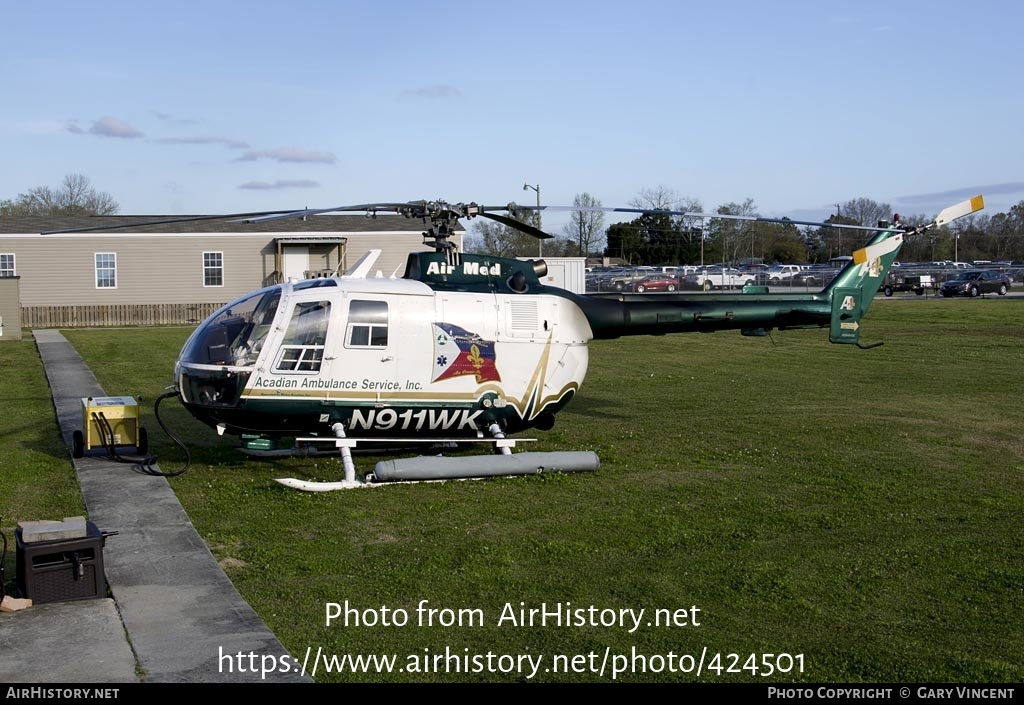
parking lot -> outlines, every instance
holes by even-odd
[[[718,266],[699,268],[693,266],[620,268],[587,272],[585,293],[652,293],[740,291],[747,285],[768,286],[770,293],[790,292],[801,293],[820,291],[842,270],[837,267],[814,265],[795,273],[787,272],[782,280],[770,278],[767,270],[747,270]],[[891,267],[877,294],[882,297],[922,297],[939,296],[941,284],[961,277],[969,271],[951,267],[912,264]],[[1009,283],[1008,297],[1024,292],[1024,269],[1012,266],[1000,267],[977,267],[987,275],[1001,272]],[[994,290],[990,293],[981,293],[982,296],[996,296],[995,287],[988,287]]]

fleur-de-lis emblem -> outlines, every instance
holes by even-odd
[[[479,370],[484,365],[484,360],[480,355],[479,347],[475,344],[472,344],[470,349],[470,353],[467,359],[472,364],[474,368]]]

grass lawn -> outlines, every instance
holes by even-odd
[[[292,653],[396,655],[398,673],[317,673],[319,681],[516,681],[608,681],[615,665],[621,682],[698,681],[688,657],[704,658],[701,681],[908,682],[1020,683],[1024,669],[1024,300],[879,300],[865,319],[861,340],[887,343],[873,350],[828,345],[826,331],[777,332],[772,340],[729,333],[634,338],[593,343],[590,374],[579,395],[529,450],[595,450],[603,461],[598,473],[396,486],[309,495],[279,486],[273,477],[337,480],[343,471],[335,458],[260,460],[246,458],[170,401],[160,411],[192,448],[193,468],[171,482],[185,509],[240,591]],[[29,509],[54,515],[83,511],[53,420],[34,347],[28,342],[0,345],[0,378],[6,399],[26,408],[0,436],[0,453],[16,458],[12,489],[0,493],[5,531]],[[182,455],[153,422],[150,404],[170,382],[174,361],[188,329],[67,330],[108,394],[141,395],[152,447],[165,471],[181,466]],[[520,608],[572,611],[572,623],[523,624]],[[624,610],[644,609],[639,627],[599,624]],[[349,626],[324,619],[328,604],[354,607]],[[436,672],[448,653],[458,657],[461,673]],[[514,669],[513,657],[539,658],[539,668]],[[376,458],[356,456],[359,469],[370,470]],[[765,662],[786,670],[764,676]]]
[[[70,459],[70,452],[64,444],[55,420],[54,404],[32,335],[28,335],[21,341],[0,343],[0,402],[3,410],[0,416],[0,525],[9,542],[8,576],[13,586],[14,568],[14,528],[18,521],[34,519],[60,519],[66,516],[84,515],[86,510]]]

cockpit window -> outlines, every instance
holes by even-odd
[[[320,371],[330,318],[330,302],[326,301],[298,302],[293,310],[274,371],[281,371],[305,373],[312,373]]]
[[[241,366],[249,366],[255,363],[264,339],[269,331],[280,301],[280,289],[276,288],[269,291],[264,291],[228,304],[194,332],[184,347],[181,357],[182,361],[191,363]]]
[[[382,301],[354,300],[350,303],[348,324],[346,338],[346,347],[353,348],[386,348],[388,343],[388,304]]]
[[[247,325],[236,339],[233,348],[235,355],[236,365],[251,365],[255,363],[261,351],[265,340],[270,330],[280,302],[280,291],[276,290],[262,298],[254,311]]]

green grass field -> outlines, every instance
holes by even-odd
[[[688,657],[705,658],[700,681],[907,682],[1006,683],[1024,678],[1024,300],[879,300],[865,319],[861,340],[886,342],[872,351],[828,344],[826,331],[775,333],[773,339],[741,337],[738,333],[633,338],[592,344],[591,371],[581,393],[529,450],[595,450],[603,461],[598,473],[407,485],[310,495],[281,487],[273,477],[338,480],[343,470],[334,458],[252,460],[169,402],[160,411],[192,448],[193,466],[171,483],[195,525],[242,594],[292,653],[395,654],[404,673],[317,674],[320,681],[525,681],[531,671],[448,673],[423,672],[422,658],[452,652],[469,666],[508,666],[517,654],[543,659],[532,680],[554,682],[609,681],[613,664],[620,682],[698,681]],[[48,391],[31,341],[0,345],[1,396],[20,410],[1,425],[4,489],[0,496],[5,532],[19,519],[82,512],[66,453],[45,407]],[[166,472],[181,466],[183,456],[152,421],[151,403],[170,382],[174,361],[188,329],[66,331],[108,394],[141,394],[152,446]],[[640,627],[521,624],[501,616],[523,607],[645,611]],[[347,602],[365,619],[409,617],[405,626],[325,624],[326,604]],[[420,605],[435,609],[433,626],[421,625]],[[376,457],[356,456],[357,467],[369,471]],[[764,677],[764,662],[786,669]]]

